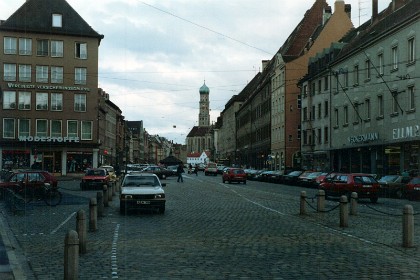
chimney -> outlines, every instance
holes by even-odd
[[[348,16],[351,20],[351,4],[345,4],[345,12]]]
[[[378,0],[372,0],[372,22],[375,21],[376,17],[377,19],[378,13]]]
[[[323,12],[323,20],[322,25],[326,25],[325,24],[331,16],[332,15],[332,11],[331,6],[329,6],[325,8]]]

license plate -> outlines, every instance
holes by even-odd
[[[143,204],[141,205],[150,204],[150,201],[137,201],[137,204]]]
[[[371,185],[363,185],[364,188],[371,188],[373,186]]]

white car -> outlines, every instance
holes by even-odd
[[[157,175],[149,173],[141,173],[133,172],[125,176],[121,186],[120,199],[120,214],[126,214],[130,210],[154,209],[158,210],[160,214],[164,214],[165,210],[166,197],[163,188],[167,184],[161,184],[161,183]]]

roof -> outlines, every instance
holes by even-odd
[[[205,82],[204,83],[200,88],[199,90],[200,94],[209,94],[210,90],[209,89],[206,85]]]
[[[194,126],[191,130],[187,136],[188,137],[196,137],[205,136],[211,132],[212,128],[211,126]]]
[[[100,41],[105,36],[99,34],[64,0],[28,0],[5,21],[1,23],[0,30],[14,32],[37,33],[44,33],[69,36],[91,37],[96,38]],[[62,14],[62,28],[52,27],[52,14]]]

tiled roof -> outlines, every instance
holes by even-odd
[[[99,34],[64,0],[28,0],[5,21],[1,23],[0,30],[34,33],[45,33],[61,35],[75,36],[99,38],[99,42],[104,36]],[[52,15],[53,13],[62,15],[62,27],[60,28],[52,27]]]
[[[209,133],[211,132],[212,127],[210,126],[194,126],[191,130],[187,136],[188,137],[192,137],[205,136]]]

